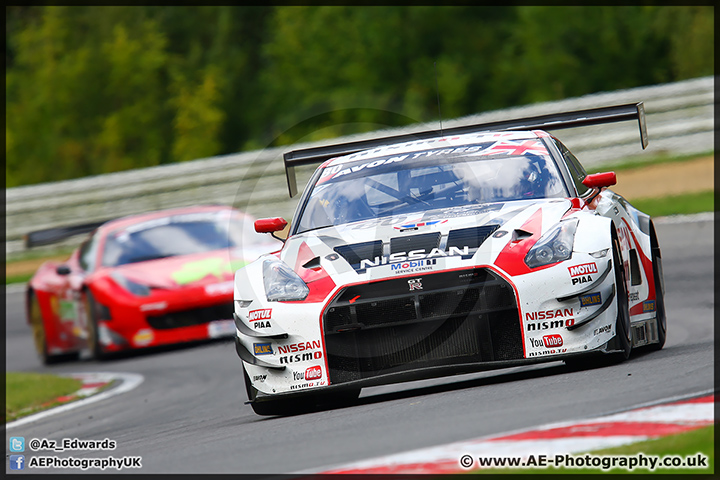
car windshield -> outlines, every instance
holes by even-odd
[[[268,246],[266,236],[256,233],[250,220],[239,216],[230,216],[228,211],[181,214],[153,219],[109,232],[106,238],[102,262],[103,266],[115,266],[156,259],[238,247],[250,250],[260,245]]]
[[[515,142],[503,142],[511,147],[499,151],[497,142],[453,148],[436,149],[402,155],[379,157],[324,167],[299,218],[297,232],[393,215],[413,213],[429,210],[488,203],[560,197],[567,197],[568,193],[557,168],[540,140],[527,140],[520,149]],[[524,151],[520,156],[501,152],[511,152]]]

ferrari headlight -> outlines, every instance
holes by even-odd
[[[578,221],[577,217],[560,222],[551,229],[544,235],[540,239],[528,252],[525,257],[525,262],[529,268],[534,268],[570,259],[572,255],[573,244]]]
[[[121,286],[131,293],[135,295],[142,296],[149,296],[151,292],[148,286],[130,280],[118,272],[116,271],[111,274],[112,279]]]
[[[264,285],[268,301],[298,301],[303,300],[309,295],[309,288],[301,278],[289,267],[281,261],[268,259],[263,262],[263,273]]]

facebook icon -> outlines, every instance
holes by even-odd
[[[10,469],[13,470],[22,470],[24,469],[24,465],[25,459],[24,455],[10,455]]]

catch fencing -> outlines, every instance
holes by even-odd
[[[323,141],[285,146],[172,164],[49,183],[6,189],[6,253],[9,260],[26,253],[23,236],[29,232],[53,227],[100,221],[126,215],[173,207],[212,203],[232,205],[257,217],[280,216],[291,219],[299,196],[289,199],[281,154],[289,150],[371,138],[377,135],[394,135],[439,129],[437,122],[382,130]],[[628,158],[643,159],[663,154],[674,155],[714,152],[714,76],[673,83],[595,94],[558,101],[540,103],[494,111],[443,121],[443,128],[643,101],[646,109],[649,146],[645,151],[641,149],[637,124],[626,122],[560,130],[556,134],[576,155],[587,168],[593,168]],[[76,237],[54,246],[36,247],[32,250],[51,250],[78,243],[81,237]],[[298,169],[298,186],[302,188],[314,166]]]

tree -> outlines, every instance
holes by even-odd
[[[45,7],[37,22],[19,32],[15,38],[17,47],[16,66],[6,73],[8,103],[7,108],[7,130],[13,141],[6,148],[7,186],[69,178],[159,164],[168,154],[166,126],[168,114],[163,97],[162,71],[167,58],[164,52],[165,40],[152,21],[144,17],[143,12],[129,7]]]
[[[410,124],[438,121],[438,97],[443,120],[524,104],[710,75],[714,68],[714,11],[712,6],[638,6],[217,6],[8,6],[6,12],[6,186],[57,180],[199,158]]]

